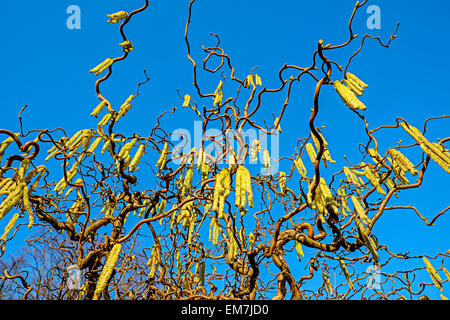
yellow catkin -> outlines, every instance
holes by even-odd
[[[245,230],[244,226],[242,226],[239,231],[238,236],[239,234],[239,239],[241,242],[242,243],[246,242],[245,241],[246,236],[245,235]]]
[[[384,182],[385,182],[385,184],[389,189],[393,189],[395,186],[395,185],[392,179],[390,178],[386,178]]]
[[[197,269],[197,283],[202,286],[204,285],[205,275],[205,270],[206,266],[204,261],[201,261]]]
[[[262,86],[262,82],[261,77],[257,74],[255,74],[255,82],[257,86]]]
[[[347,201],[347,197],[345,189],[341,188],[338,189],[339,200],[341,204],[342,208],[342,214],[343,212],[344,216],[347,216],[346,211],[349,212],[351,212],[350,208],[348,206]]]
[[[121,43],[118,44],[122,47],[123,51],[123,52],[127,52],[127,53],[131,52],[134,48],[131,41],[127,40]]]
[[[337,204],[334,199],[325,180],[321,177],[319,181],[318,187],[316,188],[315,195],[314,199],[312,199],[312,194],[311,190],[312,184],[310,184],[307,196],[307,200],[309,205],[312,209],[318,209],[319,213],[319,217],[324,223],[325,221],[324,214],[328,213],[328,208],[332,209],[334,213],[338,212],[337,208]]]
[[[263,154],[264,158],[264,166],[266,170],[269,168],[271,168],[271,163],[269,151],[266,149]]]
[[[66,146],[67,146],[70,151],[78,145],[79,147],[79,142],[83,139],[86,133],[91,130],[85,129],[84,129],[77,132],[66,142]]]
[[[193,202],[192,201],[185,203],[181,208],[181,209],[177,217],[176,218],[176,222],[177,224],[182,223],[182,227],[183,227],[187,226],[192,215],[193,209]]]
[[[188,244],[189,246],[192,245],[193,238],[194,234],[194,229],[196,224],[196,220],[197,218],[195,213],[192,213],[190,219],[189,223],[188,240]]]
[[[255,87],[254,75],[253,74],[249,74],[246,78],[246,81],[244,86],[248,88],[251,87],[249,86]]]
[[[132,140],[124,145],[118,154],[118,158],[121,159],[126,159],[130,152],[134,146],[137,140],[138,139],[132,139]]]
[[[4,189],[2,188],[8,183],[14,181],[10,178],[5,178],[1,177],[0,184],[0,189]]]
[[[229,242],[229,246],[227,255],[227,259],[232,262],[236,261],[238,254],[238,249],[239,251],[238,245],[233,234],[231,234],[230,237]]]
[[[61,141],[55,143],[59,146],[57,147],[56,145],[51,148],[48,152],[50,153],[45,159],[45,161],[47,161],[51,158],[60,153],[61,153],[60,148],[65,148],[63,147],[68,146],[72,143],[69,142],[74,138],[72,136],[72,138],[68,140],[64,138],[65,139],[61,139]],[[84,130],[81,130],[74,135],[74,137],[80,135],[78,134],[82,134]]]
[[[8,235],[8,234],[14,226],[17,221],[17,220],[20,216],[20,214],[16,213],[11,219],[6,226],[4,230],[4,232],[0,238],[0,242],[2,240],[6,240]]]
[[[294,164],[297,170],[302,177],[305,178],[307,173],[306,167],[305,167],[303,162],[300,156],[296,159],[294,160]]]
[[[33,226],[34,222],[34,214],[31,207],[29,200],[29,189],[27,185],[25,185],[23,189],[23,202],[25,210],[28,212],[29,216],[29,222],[28,227],[29,229]]]
[[[255,241],[255,237],[253,233],[250,233],[248,237],[249,239],[249,251],[252,251]]]
[[[181,196],[183,197],[187,194],[190,194],[192,191],[193,172],[193,171],[192,167],[189,167],[187,171],[184,179],[183,184]]]
[[[306,146],[306,150],[310,159],[311,162],[314,163],[315,163],[317,156],[316,152],[312,144],[311,143],[307,143]]]
[[[442,152],[438,149],[437,148],[435,144],[431,143],[430,145],[422,144],[420,145],[423,151],[429,155],[434,162],[435,162],[448,173],[450,173],[450,156],[446,153]]]
[[[114,60],[111,58],[107,58],[101,63],[92,69],[91,68],[90,73],[94,73],[96,76],[103,72],[105,70],[113,64]]]
[[[253,206],[253,193],[251,181],[251,176],[247,169],[245,176],[244,174],[243,179],[243,180],[245,184],[244,187],[247,195],[248,203],[249,207],[252,208]]]
[[[214,194],[212,210],[217,213],[219,218],[222,218],[224,210],[224,203],[226,199],[230,193],[231,187],[231,180],[230,173],[228,168],[224,168],[217,174],[215,183],[214,188]]]
[[[140,145],[137,151],[131,161],[129,167],[129,171],[132,172],[137,170],[137,167],[143,154],[144,154],[144,145]]]
[[[14,180],[13,180],[10,178],[4,178],[0,183],[0,195],[3,194],[7,194],[11,191],[9,189],[15,184]]]
[[[12,142],[14,141],[13,138],[9,137],[8,138],[4,140],[4,141],[0,143],[0,161],[3,156],[5,151]]]
[[[21,164],[18,169],[17,174],[17,178],[19,181],[23,181],[25,176],[25,174],[28,169],[31,162],[29,159],[26,159],[22,161]]]
[[[55,151],[56,149],[57,151],[57,146],[56,145],[52,145],[54,146],[52,147],[46,152],[50,154],[51,153]]]
[[[108,201],[104,206],[101,211],[101,213],[104,213],[104,216],[107,217],[112,217],[114,211],[116,206],[116,203],[108,200]]]
[[[125,116],[132,107],[132,105],[133,104],[129,103],[125,105],[122,105],[120,109],[116,118],[115,117],[115,122],[119,122],[118,121],[121,117]]]
[[[450,156],[444,151],[436,146],[436,144],[430,143],[423,135],[421,131],[416,128],[403,122],[399,124],[413,139],[420,144],[420,146],[425,153],[430,156],[433,161],[434,161],[440,166],[448,173],[450,173]]]
[[[219,241],[220,230],[220,226],[217,220],[216,221],[213,237],[213,245],[217,245]]]
[[[110,149],[111,145],[111,141],[114,139],[110,139],[108,138],[105,142],[102,148],[101,153],[101,154],[105,154],[103,153],[108,149]]]
[[[84,181],[80,178],[75,181],[75,185],[81,185],[83,182]],[[66,192],[65,196],[67,197],[75,188],[76,187],[72,187]]]
[[[367,177],[369,181],[376,189],[380,194],[385,195],[387,195],[385,191],[381,186],[379,182],[380,178],[377,172],[373,167],[372,165],[362,162],[360,165],[362,167],[366,177]]]
[[[75,300],[81,300],[85,294],[86,292],[87,284],[87,280],[81,287],[77,295],[76,294]]]
[[[312,198],[312,194],[311,190],[312,184],[310,183],[308,183],[308,187],[307,200],[308,206],[313,209],[315,209],[317,208],[315,199],[318,198],[318,192],[320,192],[319,188],[316,188],[316,193],[314,201]]]
[[[98,146],[102,140],[102,138],[100,137],[98,138],[92,143],[87,151],[87,153],[94,153],[95,150]]]
[[[442,280],[437,272],[433,266],[430,262],[426,257],[423,257],[423,260],[426,266],[426,269],[430,276],[430,277],[437,288],[441,290],[439,291],[443,291],[442,282]]]
[[[400,183],[405,184],[409,184],[409,180],[406,178],[405,173],[402,169],[400,165],[393,159],[390,157],[388,157],[388,161],[391,163],[393,172],[395,176],[399,179]]]
[[[322,212],[325,213],[329,211],[327,210],[332,210],[334,214],[338,215],[338,205],[333,196],[331,190],[330,190],[328,185],[323,177],[321,177],[319,181],[319,188],[318,186],[319,193],[315,196],[317,197],[318,195],[321,199],[320,201],[325,208],[327,209]]]
[[[339,259],[340,266],[343,273],[345,277],[348,282],[350,289],[354,290],[354,287],[350,276],[347,268],[345,262],[341,259]]]
[[[297,240],[295,240],[295,246],[297,254],[298,259],[301,260],[301,257],[304,257],[304,254],[301,242]]]
[[[143,200],[142,206],[139,212],[138,216],[141,217],[142,217],[142,216],[146,210],[147,208],[147,206],[150,202],[150,198],[149,200],[148,198]]]
[[[89,147],[93,137],[94,133],[91,131],[86,132],[86,133],[82,142],[82,147],[83,151],[87,151]]]
[[[322,139],[324,143],[324,150],[323,154],[322,159],[331,163],[336,163],[336,161],[331,158],[331,155],[328,148],[328,144],[327,142],[321,133],[319,131],[319,134]],[[312,136],[314,144],[315,145],[317,150],[320,150],[320,143],[318,138],[313,134],[312,135]]]
[[[168,152],[169,150],[169,146],[167,142],[165,142],[165,144],[159,158],[158,159],[156,163],[156,166],[159,167],[159,170],[165,169],[164,168],[167,161]]]
[[[209,224],[209,236],[208,241],[211,241],[212,240],[212,236],[214,231],[214,221],[212,218],[211,221]]]
[[[372,149],[368,149],[368,153],[372,159],[376,164],[381,166],[381,161],[382,157],[380,156],[376,150],[371,148]]]
[[[207,161],[207,155],[203,148],[200,148],[198,153],[197,168],[198,171],[201,171],[202,177],[202,181],[206,179],[207,178],[209,174],[210,168],[209,164],[205,161]]]
[[[103,109],[107,104],[107,102],[108,101],[104,100],[103,101],[99,103],[90,115],[95,117],[99,116],[98,115]]]
[[[111,118],[111,114],[110,113],[106,113],[108,114],[105,114],[101,120],[97,123],[97,126],[100,127],[105,125],[109,122]]]
[[[88,146],[91,141],[93,134],[92,130],[86,129],[70,146],[69,144],[69,150],[72,151],[68,154],[70,155],[77,151],[79,147],[83,147],[83,149],[87,149]]]
[[[351,199],[355,209],[359,217],[365,224],[369,224],[371,221],[371,220],[365,213],[365,211],[361,204],[356,196],[351,196]]]
[[[182,107],[188,107],[190,104],[191,98],[190,96],[186,94],[184,97],[184,101]]]
[[[117,118],[116,119],[117,122],[119,118],[126,115],[129,110],[130,110],[132,106],[131,102],[134,98],[135,97],[134,95],[130,95],[121,106],[119,110],[119,113]]]
[[[361,222],[360,222],[358,218],[355,218],[355,222],[357,227],[358,228],[361,235],[363,241],[365,245],[368,249],[376,265],[379,266],[379,257],[375,247],[374,248],[374,244],[369,237],[369,231],[365,229]]]
[[[216,89],[214,94],[214,98],[213,107],[217,107],[215,106],[217,105],[221,106],[219,105],[222,103],[223,95],[223,82],[221,81],[220,80],[219,84]]]
[[[414,176],[418,174],[418,172],[415,168],[414,166],[408,158],[399,151],[395,149],[390,149],[389,152],[392,157],[392,159],[399,164],[400,168],[405,172],[409,171]]]
[[[114,269],[121,251],[122,245],[121,243],[116,243],[111,250],[103,268],[98,280],[93,296],[93,300],[98,300],[100,297],[102,292],[106,287]]]
[[[333,294],[333,288],[330,279],[329,280],[329,276],[323,269],[322,276],[325,289],[329,296],[332,296]]]
[[[335,89],[338,93],[342,100],[351,110],[355,110],[359,109],[362,110],[366,110],[366,107],[356,96],[349,88],[338,81],[334,81],[334,87]]]
[[[23,187],[26,185],[23,183],[21,183],[15,187],[3,201],[0,205],[0,220],[15,206],[22,200],[23,191]]]
[[[107,14],[107,17],[110,19],[106,22],[111,23],[117,23],[122,20],[128,17],[128,13],[125,11],[120,11],[115,13],[109,14]]]
[[[236,179],[235,194],[235,204],[236,206],[241,208],[245,207],[246,198],[245,195],[245,189],[244,192],[244,198],[241,197],[243,191],[242,184],[242,169],[239,169],[242,167],[239,167],[236,172]],[[242,204],[241,205],[242,199],[244,203]]]
[[[445,268],[443,268],[444,273],[445,273],[448,280],[450,283],[450,272]]]
[[[29,171],[25,178],[26,181],[30,181],[32,179],[38,174],[40,173],[41,175],[48,170],[46,168],[44,165],[40,165],[36,167]]]
[[[217,245],[218,241],[219,234],[220,228],[219,222],[216,217],[212,217],[210,226],[209,241],[211,241],[213,245]]]
[[[253,140],[252,142],[251,151],[250,149],[251,159],[252,163],[254,163],[258,161],[258,154],[260,151],[260,144],[259,140]]]
[[[78,137],[73,143],[69,144],[68,145],[68,149],[70,150],[69,155],[71,155],[77,151],[79,147],[83,146],[81,145],[86,145],[86,141],[89,141],[88,143],[89,143],[91,138],[92,138],[92,133],[91,131],[86,129],[87,130],[83,130],[82,134],[78,136]]]
[[[231,146],[229,153],[228,151],[228,157],[227,161],[229,165],[230,170],[236,163],[236,159],[234,150]]]
[[[55,145],[54,149],[55,147],[54,151],[49,154],[44,160],[47,161],[51,158],[55,156],[56,154],[60,153],[60,150],[55,148],[57,147]],[[53,148],[49,150],[49,151],[53,149]]]
[[[361,186],[361,185],[358,179],[353,171],[349,168],[345,166],[344,167],[344,174],[346,175],[347,181],[352,183],[357,186]]]
[[[251,185],[251,177],[250,173],[247,168],[242,165],[237,168],[236,174],[236,184],[235,191],[236,189],[235,205],[244,211],[248,198],[249,207],[253,207],[253,193]]]
[[[164,197],[159,204],[158,208],[159,210],[159,212],[161,215],[164,214],[166,205],[167,203],[167,201]]]
[[[191,167],[193,167],[195,159],[195,153],[196,149],[197,148],[193,147],[190,152],[190,156],[188,162],[186,163],[191,165]]]
[[[205,152],[203,148],[199,148],[197,156],[197,171],[200,171],[202,166],[205,162]]]
[[[282,130],[280,124],[280,120],[277,116],[274,122],[274,126],[275,130],[278,130],[281,134],[282,132]]]
[[[361,80],[356,76],[353,74],[349,72],[346,73],[348,79],[354,82],[363,89],[368,87],[368,85]]]
[[[206,179],[208,177],[210,169],[210,166],[208,164],[204,163],[203,163],[201,167],[202,181]]]
[[[286,176],[285,172],[281,171],[279,173],[279,178],[280,192],[284,194],[286,190]]]
[[[78,166],[77,168],[78,164],[79,163],[75,162],[74,163],[71,168],[71,169],[68,170],[66,174],[67,178],[67,182],[66,181],[64,177],[64,175],[62,178],[55,187],[53,191],[55,192],[58,191],[60,195],[67,187],[67,183],[68,181],[70,183],[76,174],[77,172]]]
[[[362,96],[363,92],[363,89],[358,85],[354,82],[349,79],[350,80],[344,80],[344,84],[356,95],[358,96]]]

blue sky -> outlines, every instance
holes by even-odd
[[[17,131],[19,123],[17,115],[23,105],[28,104],[29,108],[23,115],[25,129],[70,128],[71,133],[83,128],[94,127],[98,120],[88,115],[98,103],[94,87],[96,78],[88,71],[107,57],[121,55],[119,25],[107,24],[106,14],[122,10],[130,11],[142,5],[143,1],[88,0],[24,2],[2,0],[0,4],[0,18],[4,43],[0,68],[2,75],[0,82],[1,110],[0,127]],[[397,22],[401,22],[397,37],[388,50],[369,40],[360,55],[355,58],[349,70],[370,85],[362,99],[368,107],[365,114],[372,127],[395,123],[395,118],[400,116],[421,129],[426,118],[449,114],[450,93],[446,77],[450,69],[445,57],[449,49],[448,1],[438,0],[431,5],[423,1],[367,1],[381,7],[381,30],[368,30],[365,23],[369,15],[362,9],[355,18],[354,29],[357,34],[370,33],[388,39]],[[194,4],[190,36],[192,55],[199,63],[204,57],[201,46],[213,46],[215,41],[208,32],[218,33],[222,47],[230,56],[239,77],[243,78],[257,65],[264,84],[270,87],[278,87],[278,71],[285,63],[308,67],[319,39],[335,44],[345,41],[348,36],[347,23],[353,7],[354,1],[310,1],[284,0],[276,2],[264,0],[228,1],[212,1],[199,0]],[[102,91],[117,108],[136,88],[137,83],[144,80],[144,68],[151,79],[134,103],[133,108],[117,128],[126,134],[138,132],[144,135],[155,125],[155,117],[168,108],[182,105],[176,90],[194,95],[191,65],[187,59],[184,38],[188,1],[159,1],[150,1],[149,10],[136,16],[125,31],[135,48],[125,63],[118,66],[107,83],[102,85]],[[427,227],[410,211],[386,212],[373,231],[393,251],[432,255],[449,249],[450,214],[440,217],[434,227]],[[331,86],[321,90],[321,111],[315,124],[327,126],[324,132],[333,157],[342,162],[344,154],[355,161],[359,160],[356,150],[359,142],[366,142],[362,123],[343,105]],[[307,120],[312,106],[314,83],[306,78],[293,92],[286,116],[281,123],[283,131],[280,141],[280,154],[290,155],[298,137],[308,134]],[[448,205],[449,175],[432,162],[421,189],[403,192],[397,204],[415,204],[424,216],[431,217]],[[282,94],[266,98],[257,119],[273,123],[272,113],[278,113],[284,100]],[[73,3],[81,8],[81,30],[70,30],[66,27],[67,7]],[[411,141],[401,130],[388,130],[379,135],[381,147],[388,148],[400,140]],[[449,135],[449,120],[433,121],[427,134],[432,141]],[[192,129],[194,117],[190,112],[182,113],[164,124],[171,129],[181,128]],[[213,91],[219,80],[219,75],[199,73],[199,82],[205,90]],[[359,40],[353,46],[327,54],[343,64],[359,45]],[[406,154],[415,162],[420,161],[421,152],[417,149]],[[450,286],[446,284],[444,294],[450,297]],[[341,79],[342,75],[335,72],[332,80]],[[425,273],[423,280],[430,281]],[[336,167],[330,173],[341,169]]]

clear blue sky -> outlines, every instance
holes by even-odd
[[[116,0],[26,1],[1,0],[0,9],[3,48],[0,63],[1,76],[0,85],[0,127],[16,131],[19,127],[17,115],[23,105],[28,103],[29,109],[23,114],[25,129],[71,128],[71,132],[95,126],[98,120],[88,115],[98,103],[94,87],[96,78],[88,71],[107,57],[121,55],[119,25],[106,24],[106,14],[122,10],[130,11],[142,5],[143,1],[136,0],[120,1]],[[402,23],[390,49],[381,48],[375,41],[369,41],[349,70],[370,85],[362,99],[368,107],[365,113],[372,126],[395,123],[395,118],[401,116],[417,127],[422,127],[425,118],[449,114],[450,93],[446,77],[450,71],[446,56],[450,48],[448,14],[450,7],[449,1],[368,1],[381,7],[381,30],[368,30],[366,26],[367,13],[362,9],[355,18],[354,29],[357,34],[370,33],[388,39],[398,21]],[[268,88],[278,86],[278,71],[285,63],[308,67],[319,38],[336,45],[348,38],[347,23],[355,1],[244,0],[212,1],[198,0],[194,5],[190,35],[193,56],[200,64],[203,56],[201,45],[212,46],[215,42],[208,32],[218,33],[222,46],[230,56],[239,77],[244,78],[255,65]],[[113,75],[101,90],[117,108],[135,89],[138,82],[144,79],[143,68],[152,79],[134,103],[133,108],[116,128],[126,133],[137,132],[146,136],[155,123],[155,116],[170,107],[182,105],[175,89],[194,95],[191,65],[186,57],[184,34],[188,0],[165,1],[151,1],[148,10],[138,15],[126,27],[126,34],[136,47],[125,63],[114,69]],[[427,227],[411,211],[385,212],[373,232],[394,252],[426,253],[432,255],[450,249],[449,240],[450,213],[441,217],[433,227]],[[326,126],[325,133],[333,157],[342,162],[344,154],[357,162],[356,150],[359,142],[366,141],[361,123],[342,103],[331,86],[322,90],[321,111],[316,124]],[[307,134],[307,120],[312,106],[314,83],[307,79],[293,91],[287,114],[281,124],[283,131],[279,153],[290,156],[297,138]],[[431,217],[449,204],[449,175],[432,163],[420,190],[402,192],[399,204],[415,204],[424,216]],[[276,95],[267,98],[257,118],[273,123],[272,112],[278,113],[284,98]],[[81,7],[81,30],[69,30],[66,26],[66,9],[71,3]],[[411,141],[401,130],[387,131],[379,137],[381,148],[391,147],[398,140]],[[428,135],[432,141],[449,135],[449,120],[431,122]],[[194,117],[187,113],[185,117],[172,118],[166,127],[192,129]],[[359,40],[352,46],[329,55],[342,64],[359,47]],[[217,75],[201,73],[199,79],[203,88],[213,91],[219,79]],[[421,151],[407,153],[416,164],[420,160]],[[450,297],[450,284],[446,284],[444,294]],[[342,78],[335,72],[333,80]],[[425,273],[422,280],[431,281]]]

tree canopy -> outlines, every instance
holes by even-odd
[[[177,88],[180,104],[157,115],[148,113],[152,126],[146,133],[124,134],[116,124],[126,121],[139,95],[145,95],[145,88],[152,85],[150,75],[144,70],[134,92],[128,94],[120,105],[112,104],[101,87],[113,77],[116,69],[127,68],[127,58],[137,50],[127,35],[126,26],[149,7],[149,1],[145,0],[143,6],[132,11],[109,13],[107,22],[117,27],[122,39],[118,45],[119,57],[104,51],[105,59],[91,69],[98,101],[90,116],[98,119],[98,125],[74,132],[69,128],[26,129],[21,123],[28,107],[24,106],[19,114],[20,132],[0,128],[0,224],[4,230],[0,238],[0,299],[118,299],[171,299],[231,299],[243,300],[266,299],[427,299],[426,291],[435,286],[440,291],[450,279],[450,274],[445,268],[450,252],[441,252],[434,256],[396,253],[377,238],[374,228],[388,212],[407,210],[418,217],[418,222],[432,227],[449,208],[444,199],[441,210],[426,218],[414,205],[399,203],[404,192],[421,187],[426,180],[430,162],[439,165],[441,177],[450,173],[450,154],[446,144],[450,138],[431,139],[426,132],[435,123],[447,121],[450,116],[431,117],[422,124],[409,123],[406,115],[391,123],[373,127],[365,115],[364,93],[372,85],[351,71],[355,59],[370,40],[387,49],[397,36],[399,24],[387,40],[369,34],[357,35],[353,29],[354,17],[367,1],[356,2],[350,15],[347,39],[342,43],[328,43],[320,39],[308,65],[285,64],[278,72],[279,86],[267,87],[256,67],[248,74],[234,68],[232,57],[222,48],[219,35],[212,34],[216,45],[202,48],[205,57],[199,62],[191,54],[190,34],[191,18],[195,13],[195,0],[189,2],[184,33],[187,61],[192,67],[192,88]],[[359,143],[359,159],[338,159],[333,154],[333,145],[327,142],[327,124],[320,121],[322,94],[335,94],[342,101],[335,108],[354,115],[354,125],[363,128],[366,138]],[[309,119],[297,119],[309,127],[308,136],[299,137],[291,150],[278,150],[279,140],[283,138],[283,120],[288,116],[293,92],[307,80],[314,82]],[[188,110],[195,115],[200,134],[196,143],[188,130],[168,131],[163,124]],[[270,95],[283,95],[284,104],[272,107],[275,117],[265,116],[262,108]],[[390,263],[408,260],[421,261],[409,269],[387,272]],[[380,143],[384,133],[394,131],[402,140],[387,147]],[[344,61],[333,61],[333,53],[353,46],[356,50]],[[26,250],[10,258],[3,256],[9,246],[24,246]],[[215,81],[204,86],[198,81],[199,73],[212,75]],[[419,272],[429,273],[427,281],[417,280]],[[28,237],[24,240],[15,236],[25,229]],[[258,120],[263,112],[265,121]]]

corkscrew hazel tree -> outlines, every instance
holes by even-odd
[[[128,112],[133,112],[132,102],[150,80],[147,73],[134,94],[124,93],[125,101],[116,107],[102,94],[101,85],[111,77],[115,68],[126,68],[126,58],[136,50],[125,34],[125,26],[150,5],[147,0],[142,7],[130,12],[121,11],[107,15],[109,24],[120,24],[122,56],[108,58],[89,71],[97,78],[95,89],[99,102],[90,115],[100,119],[96,128],[87,128],[72,134],[63,128],[36,130],[18,134],[2,128],[0,183],[0,222],[6,225],[0,240],[1,255],[14,240],[16,233],[26,225],[35,233],[26,242],[31,246],[39,244],[56,253],[51,270],[61,270],[61,281],[33,277],[17,267],[6,269],[0,279],[4,283],[0,298],[6,299],[20,295],[24,299],[272,299],[424,299],[424,289],[435,285],[440,291],[450,280],[447,268],[449,252],[443,252],[433,257],[400,255],[394,253],[373,234],[374,227],[386,210],[411,209],[429,226],[448,210],[448,206],[429,221],[415,207],[390,205],[393,196],[401,198],[402,192],[422,186],[430,161],[436,162],[446,173],[450,173],[450,154],[445,144],[450,137],[431,142],[424,136],[429,120],[448,121],[449,115],[427,120],[422,131],[400,117],[395,123],[372,129],[364,114],[367,107],[362,101],[367,84],[349,71],[353,57],[360,53],[366,39],[374,39],[387,48],[396,36],[398,26],[387,42],[369,34],[359,37],[353,32],[352,24],[356,13],[366,5],[366,1],[355,3],[349,22],[349,37],[344,43],[326,45],[319,40],[310,66],[284,65],[279,71],[280,86],[269,89],[257,73],[243,74],[234,68],[230,57],[220,46],[219,36],[215,46],[205,48],[202,70],[221,78],[214,92],[207,92],[197,83],[198,64],[190,54],[189,29],[195,0],[189,2],[185,34],[188,61],[192,64],[194,93],[185,88],[180,96],[180,108],[191,108],[202,123],[203,133],[210,127],[219,128],[220,134],[214,136],[209,146],[204,135],[201,146],[185,154],[172,143],[161,124],[162,118],[177,117],[177,107],[162,113],[147,137],[137,133],[127,137],[116,128],[117,121],[126,121]],[[340,166],[317,121],[320,93],[332,86],[347,107],[335,106],[343,112],[353,112],[364,124],[368,138],[358,163]],[[275,160],[257,139],[247,142],[242,132],[246,128],[256,128],[269,135],[282,134],[281,127],[294,84],[306,77],[315,80],[314,103],[308,123],[311,135],[300,138],[294,153]],[[367,273],[362,268],[373,265],[383,270],[394,259],[423,259],[424,267],[383,274],[382,291],[367,292]],[[254,120],[267,95],[283,92],[285,102],[271,127]],[[414,140],[382,150],[375,135],[387,128],[405,132]],[[76,265],[84,274],[81,288],[66,288],[63,269]],[[354,44],[359,38],[361,47],[345,63],[330,60],[329,53]],[[416,283],[415,274],[423,269],[429,273],[431,282]],[[280,161],[289,162],[289,171],[272,172],[272,164]],[[46,161],[61,164],[59,180],[52,181],[53,173]],[[266,174],[256,173],[248,164],[259,160],[264,163]],[[237,147],[232,149],[225,135],[232,130]],[[207,68],[208,62],[217,57],[221,63],[214,69]],[[49,152],[44,162],[39,164],[37,157],[41,150]],[[336,171],[329,178],[320,171],[331,166]],[[305,157],[309,158],[315,170],[308,172],[304,163]],[[414,150],[416,157],[409,159],[403,154],[405,149]],[[155,183],[147,188],[142,181],[150,175]],[[305,267],[300,276],[292,257]],[[298,72],[297,77],[284,78],[285,71]],[[337,282],[330,279],[332,272],[340,274]],[[228,82],[238,86],[234,93]],[[49,231],[56,231],[58,236],[48,236]],[[22,223],[26,212],[29,223]],[[275,219],[274,211],[283,213]]]

